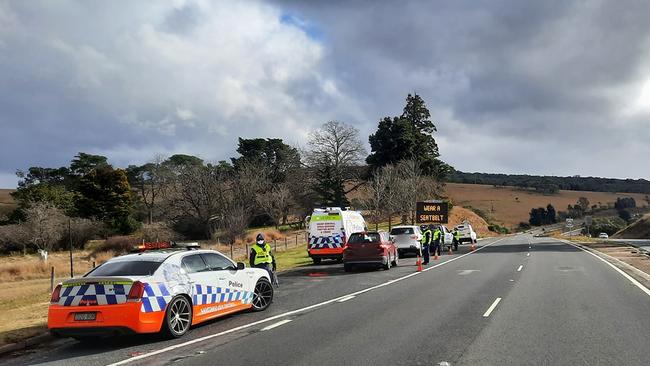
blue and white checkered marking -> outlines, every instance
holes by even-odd
[[[310,237],[309,246],[310,249],[336,248],[343,248],[343,238],[339,235],[335,235],[333,236],[326,236],[320,237],[312,236]]]
[[[252,303],[254,292],[238,290],[227,288],[195,284],[194,287],[195,293],[193,297],[193,305],[201,305],[225,302],[238,301],[242,301],[243,304]]]
[[[164,311],[167,305],[171,300],[173,296],[170,293],[164,283],[145,283],[145,288],[142,299],[142,304],[141,311],[146,313],[151,312]]]
[[[80,284],[82,285],[67,286],[62,289],[58,305],[65,306],[81,306],[121,304],[127,302],[127,294],[130,292],[131,284]]]

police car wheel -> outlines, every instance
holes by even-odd
[[[271,303],[273,299],[274,292],[273,287],[269,281],[265,278],[261,278],[255,286],[252,307],[252,311],[262,311],[266,309]]]
[[[192,307],[188,299],[182,296],[176,296],[168,305],[165,314],[165,318],[162,331],[164,335],[170,338],[177,338],[183,336],[190,329],[192,318]]]

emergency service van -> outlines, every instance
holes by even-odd
[[[360,212],[337,207],[315,209],[309,219],[309,231],[308,254],[315,264],[320,263],[322,259],[332,259],[340,261],[343,259],[343,255],[349,236],[354,233],[367,231],[367,226],[365,220]]]

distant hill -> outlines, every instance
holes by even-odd
[[[613,235],[613,238],[628,239],[650,239],[650,214],[646,214],[640,219],[624,229]]]
[[[446,194],[451,200],[455,206],[470,206],[481,211],[484,215],[489,217],[490,221],[513,229],[521,222],[528,222],[529,213],[532,208],[543,207],[550,203],[559,211],[566,211],[569,204],[575,205],[579,197],[586,197],[591,205],[613,208],[617,198],[631,197],[635,199],[637,207],[642,208],[650,205],[646,200],[646,195],[637,193],[619,193],[561,190],[557,193],[551,194],[544,194],[526,189],[488,185],[468,184],[448,183],[445,188]]]
[[[643,179],[622,179],[591,177],[569,176],[565,177],[551,176],[519,175],[503,174],[481,173],[469,173],[457,171],[450,176],[448,181],[454,183],[483,184],[501,186],[511,186],[531,189],[546,193],[555,193],[560,190],[632,193],[650,194],[650,181]]]

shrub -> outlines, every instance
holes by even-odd
[[[133,247],[138,245],[141,241],[140,239],[130,236],[114,236],[107,239],[104,243],[99,245],[95,248],[91,254],[92,256],[96,256],[102,252],[113,252],[117,254],[127,253],[133,249]]]
[[[148,242],[172,241],[177,240],[181,238],[179,234],[174,231],[168,224],[164,223],[154,223],[150,224],[146,224],[142,225],[141,231],[142,235],[142,239]]]

